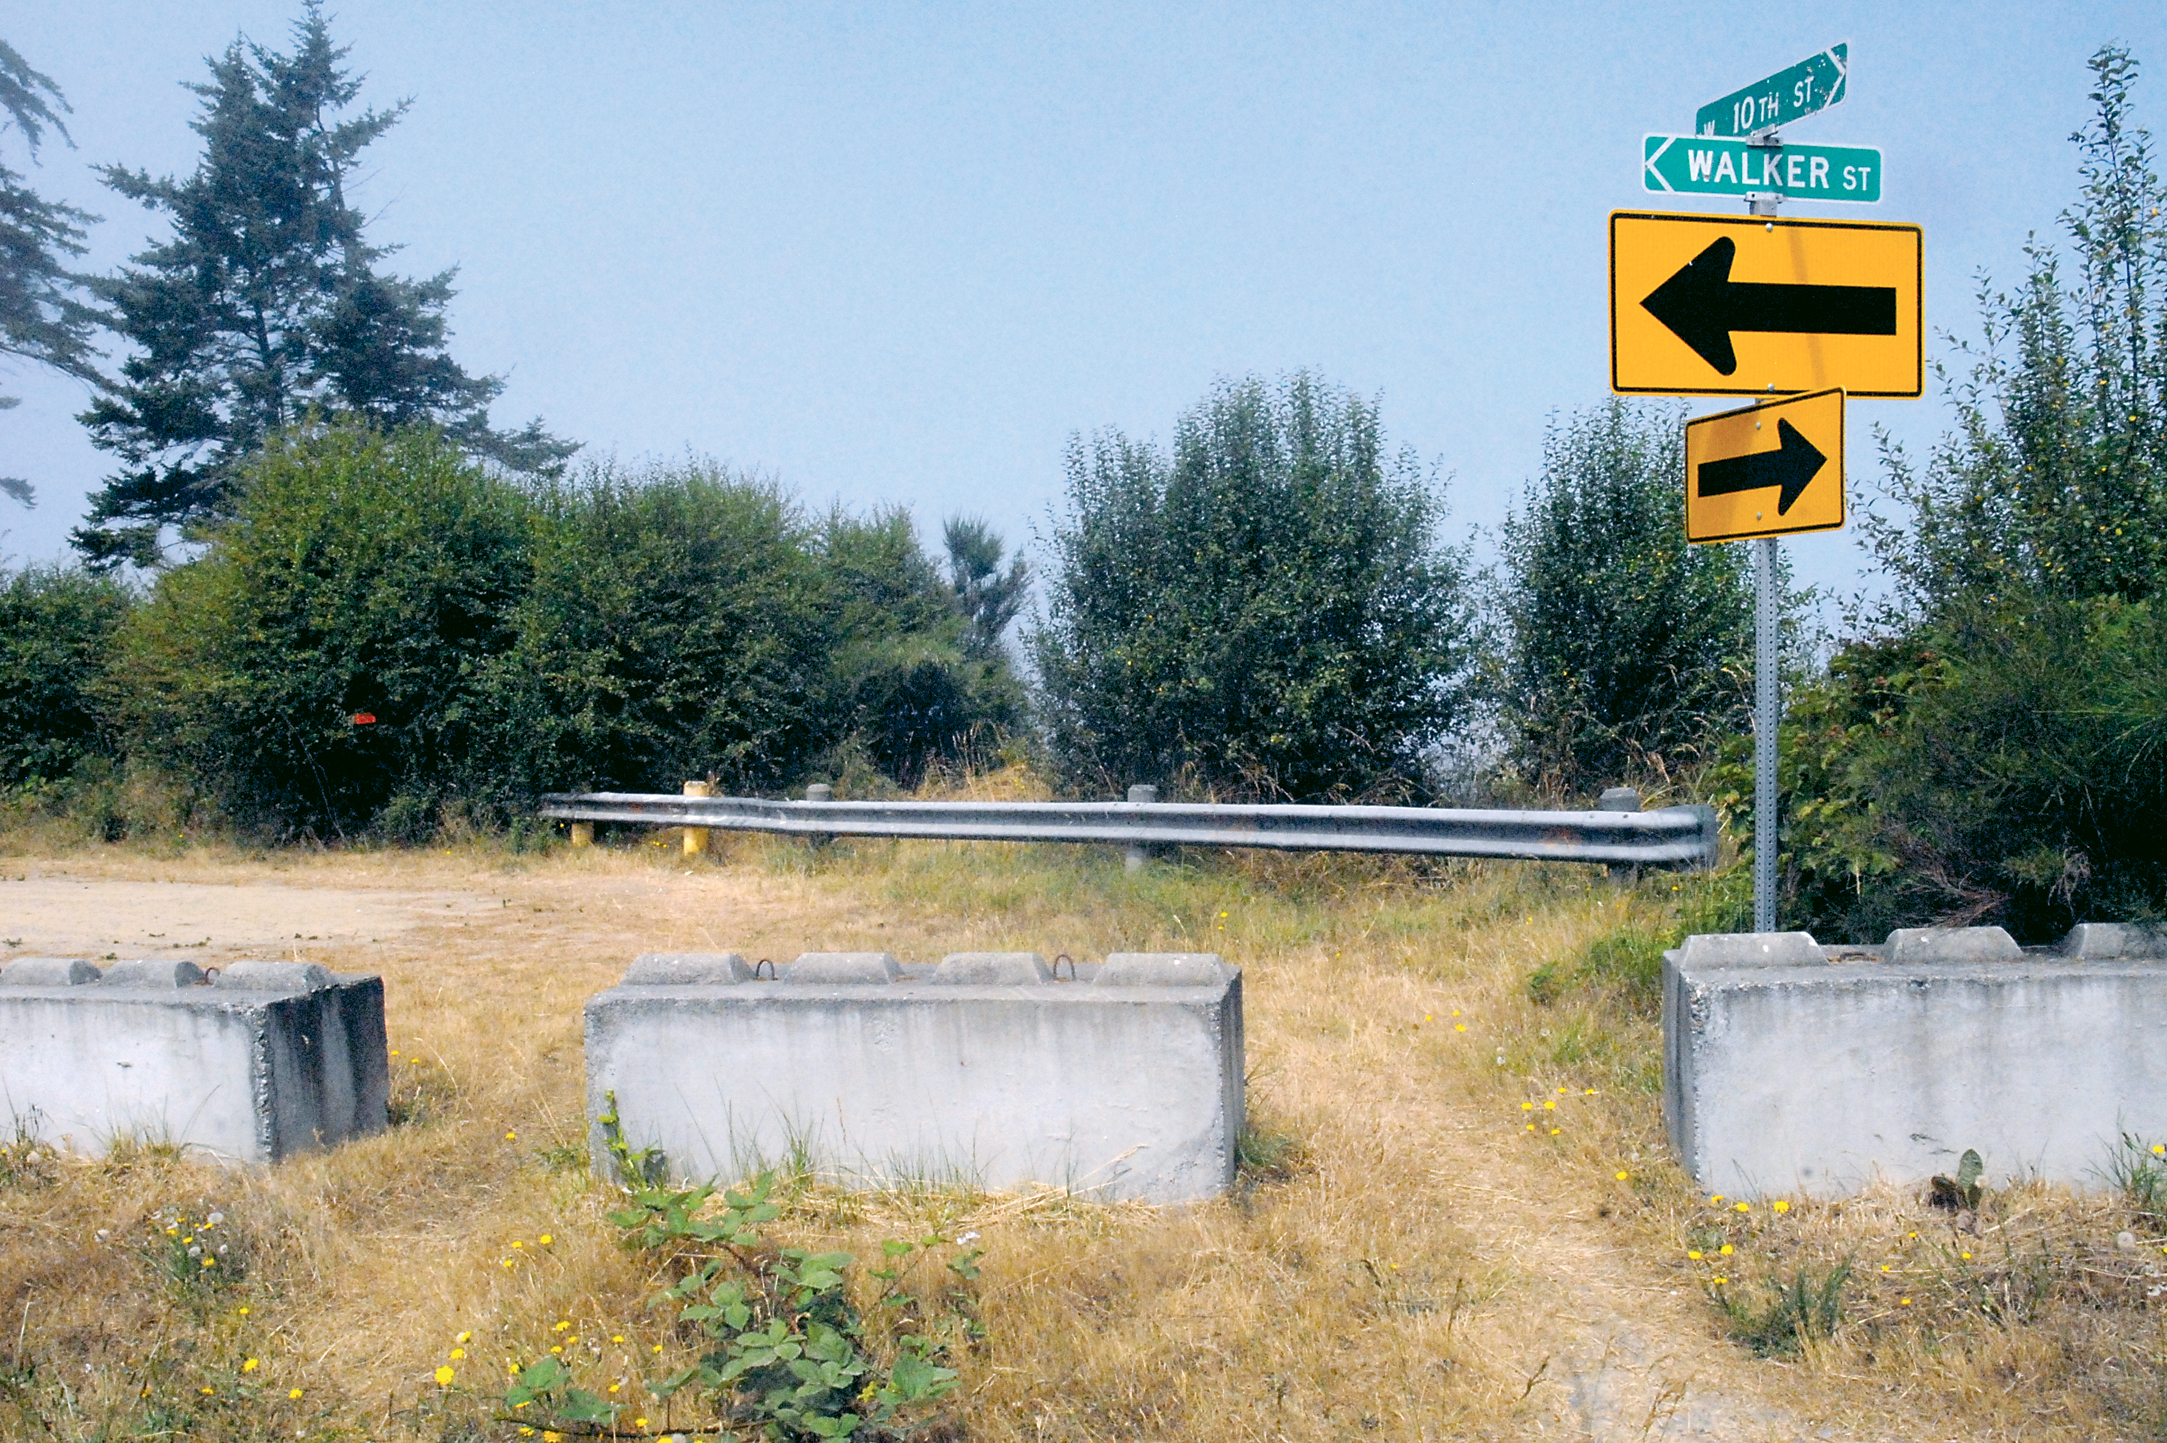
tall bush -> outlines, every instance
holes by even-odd
[[[1029,635],[1052,753],[1070,787],[1104,792],[1137,781],[1177,782],[1231,795],[1316,799],[1409,794],[1422,786],[1425,752],[1464,716],[1471,631],[1464,558],[1437,538],[1444,501],[1412,454],[1387,452],[1377,407],[1303,372],[1275,389],[1257,378],[1223,382],[1178,421],[1170,454],[1112,431],[1071,442],[1067,460],[1067,514],[1053,525],[1046,614]]]
[[[30,566],[0,577],[0,791],[34,782],[57,782],[69,778],[86,757],[108,753],[112,744],[95,699],[97,684],[110,662],[113,639],[135,602],[131,591],[112,578],[53,566]]]
[[[1005,654],[976,627],[975,596],[946,582],[922,548],[908,511],[888,506],[862,518],[831,511],[817,541],[833,635],[829,701],[839,743],[863,748],[880,770],[908,786],[920,781],[931,767],[982,755],[1022,723],[1023,695]],[[986,533],[996,557],[1000,542]]]
[[[1825,681],[1797,697],[1786,733],[1786,870],[1795,918],[1820,930],[1870,938],[1899,923],[2003,923],[2027,941],[2049,938],[2074,921],[2167,916],[2167,854],[2160,820],[2167,785],[2167,457],[2167,195],[2153,169],[2151,137],[2133,121],[2134,58],[2111,45],[2092,57],[2094,117],[2078,134],[2080,197],[2062,216],[2067,248],[2035,240],[2025,281],[2012,295],[1981,285],[1982,340],[1958,351],[1970,369],[1952,378],[1958,422],[1918,466],[1896,445],[1883,443],[1895,516],[1868,519],[1869,537],[1896,584],[1893,600],[1834,660]]]
[[[550,789],[675,790],[684,779],[716,775],[729,791],[756,792],[779,787],[826,739],[832,723],[823,705],[829,638],[822,583],[809,551],[808,529],[791,502],[773,486],[705,463],[638,473],[595,468],[577,483],[553,490],[543,504],[530,589],[513,611],[511,648],[491,667],[491,689],[503,730],[493,760],[498,793],[521,801]]]
[[[1522,779],[1542,789],[1584,794],[1627,779],[1663,781],[1713,755],[1716,742],[1749,729],[1753,600],[1744,545],[1689,546],[1680,519],[1683,466],[1681,416],[1615,401],[1552,423],[1545,439],[1543,470],[1502,528],[1504,655],[1496,690],[1511,763]]]
[[[527,586],[529,507],[520,492],[470,463],[438,432],[416,428],[388,438],[354,426],[287,432],[244,469],[236,517],[215,531],[203,556],[167,572],[122,630],[115,696],[140,748],[192,778],[235,819],[282,836],[342,837],[373,827],[401,836],[430,830],[442,801],[468,792],[492,727],[487,664],[510,643],[510,613]]]

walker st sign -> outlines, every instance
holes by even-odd
[[[1645,136],[1643,181],[1647,190],[1669,194],[1770,195],[1786,200],[1877,202],[1881,199],[1882,153],[1872,148],[1807,145],[1755,146],[1744,141],[1663,135]]]
[[[1916,397],[1923,391],[1922,232],[1916,225],[1617,211],[1610,217],[1612,388],[1619,393],[1781,395],[1841,387],[1853,396]]]
[[[1686,527],[1688,542],[1709,543],[1839,528],[1844,524],[1844,393],[1835,389],[1690,420],[1686,426]]]
[[[1694,131],[1703,136],[1742,137],[1786,124],[1841,102],[1847,91],[1848,45],[1843,42],[1786,69],[1701,107],[1696,114]]]

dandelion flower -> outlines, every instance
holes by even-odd
[[[553,1235],[547,1233],[540,1235],[538,1240],[541,1245],[546,1246],[553,1244]]]
[[[243,1306],[238,1309],[238,1316],[249,1316],[250,1310],[247,1306]]]
[[[516,1131],[508,1130],[503,1137],[507,1141],[516,1140]]]
[[[1535,1131],[1536,1129],[1535,1124],[1529,1122],[1525,1127],[1525,1131]]]
[[[1546,1100],[1544,1104],[1545,1110],[1555,1110],[1556,1106],[1555,1100]]]
[[[1554,1136],[1561,1134],[1561,1128],[1553,1127],[1549,1131],[1549,1135]]]
[[[1719,1253],[1724,1256],[1729,1256],[1733,1254],[1734,1250],[1733,1245],[1726,1243],[1719,1248]]]
[[[1780,1199],[1771,1204],[1773,1210],[1778,1213],[1786,1213],[1790,1207],[1789,1201]]]
[[[572,1325],[570,1320],[561,1320],[553,1326],[555,1331],[562,1332],[569,1330]]]
[[[1455,1031],[1460,1032],[1465,1032],[1467,1028],[1465,1023],[1455,1024]]]
[[[303,1398],[304,1394],[302,1388],[296,1387],[290,1390],[288,1395],[289,1399],[297,1401]]]
[[[639,1417],[634,1420],[634,1427],[645,1429],[648,1425],[648,1419],[644,1417]]]
[[[522,1240],[514,1240],[510,1245],[513,1250],[523,1250],[524,1244]]]
[[[448,1357],[454,1361],[463,1360],[466,1355],[464,1348],[454,1348],[449,1352]]]
[[[441,1386],[448,1386],[455,1380],[455,1370],[448,1365],[438,1366],[434,1373],[435,1381]]]
[[[663,1351],[662,1345],[658,1344],[652,1346],[652,1352],[659,1354]]]
[[[1523,1111],[1529,1111],[1533,1110],[1533,1102],[1523,1102],[1522,1107]]]
[[[1724,1201],[1725,1195],[1718,1194],[1710,1196],[1709,1203],[1711,1206],[1719,1204]]]
[[[1965,1251],[1960,1254],[1962,1260],[1968,1261],[1972,1259],[1972,1255],[1969,1251]]]
[[[1689,1250],[1687,1255],[1690,1260],[1702,1260],[1703,1254],[1699,1249]]]
[[[621,1384],[612,1382],[607,1389],[609,1393],[614,1394],[620,1391]]]
[[[625,1341],[624,1337],[620,1334],[613,1334],[611,1338],[612,1343],[621,1344]]]
[[[1735,1210],[1742,1214],[1749,1213],[1751,1208],[1749,1203],[1742,1201],[1735,1204]]]
[[[242,1373],[248,1373],[253,1372],[261,1365],[257,1358],[251,1357],[244,1360],[242,1367]]]
[[[1629,1172],[1621,1170],[1615,1174],[1615,1180],[1622,1181],[1629,1181]]]
[[[1717,1276],[1712,1279],[1712,1282],[1717,1285],[1722,1285],[1727,1284],[1727,1277]]]
[[[471,1331],[461,1331],[455,1338],[455,1343],[462,1345],[471,1339]]]
[[[1913,1300],[1908,1297],[1899,1298],[1899,1306],[1910,1306]]]
[[[513,1259],[507,1257],[501,1260],[501,1264],[504,1268],[509,1269],[513,1266]]]
[[[211,1396],[215,1394],[215,1390],[209,1386],[202,1386],[199,1391],[202,1395]]]
[[[2156,1143],[2152,1145],[2151,1150],[2154,1155],[2167,1155],[2167,1144],[2162,1144]]]

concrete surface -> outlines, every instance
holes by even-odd
[[[23,958],[0,971],[0,1101],[14,1123],[80,1153],[101,1154],[120,1139],[172,1144],[225,1163],[265,1164],[385,1127],[389,1085],[382,984],[377,976],[335,976],[316,964],[236,962],[207,986],[193,964],[166,959],[123,961],[104,973],[83,959]]]
[[[1900,931],[1881,949],[1800,947],[1802,935],[1695,937],[1666,956],[1663,976],[1664,1106],[1672,1147],[1702,1187],[1734,1197],[1848,1194],[1877,1177],[1908,1184],[1953,1170],[1965,1149],[1978,1149],[1995,1186],[2023,1176],[2097,1188],[2124,1131],[2150,1142],[2167,1139],[2167,949],[2122,932],[2091,936],[2095,958],[2018,947],[1998,928]],[[2088,939],[2077,937],[2061,946],[2081,952]]]
[[[627,979],[589,1000],[584,1017],[590,1117],[601,1115],[612,1092],[628,1145],[661,1148],[672,1176],[682,1180],[734,1179],[803,1153],[824,1173],[859,1186],[928,1179],[998,1189],[1045,1183],[1097,1198],[1173,1203],[1216,1195],[1232,1182],[1244,1117],[1240,971],[1202,954],[1157,959],[1133,953],[1124,969],[1082,967],[1077,981],[1053,982],[1036,954],[956,954],[937,966],[901,966],[888,954],[807,954],[776,979],[657,986]],[[610,1167],[599,1125],[590,1138],[598,1171]],[[1179,975],[1174,986],[1151,978],[1153,969]]]

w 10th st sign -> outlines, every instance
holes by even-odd
[[[1690,543],[1710,543],[1840,528],[1845,520],[1843,463],[1845,420],[1843,391],[1828,391],[1694,419],[1686,423],[1686,534]]]
[[[1916,397],[1923,391],[1922,232],[1916,225],[1619,212],[1611,215],[1610,292],[1613,389],[1619,393],[1781,395],[1840,387],[1854,396]]]
[[[1699,108],[1695,118],[1695,132],[1705,136],[1744,136],[1786,124],[1841,102],[1846,96],[1848,69],[1848,43],[1839,43],[1820,53]]]
[[[1646,190],[1679,194],[1771,195],[1790,200],[1822,200],[1876,203],[1881,199],[1882,153],[1872,148],[1805,145],[1755,146],[1744,141],[1651,134],[1645,138],[1643,179]]]

